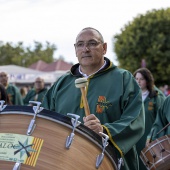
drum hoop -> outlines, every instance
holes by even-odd
[[[158,139],[160,138],[156,139],[157,142],[149,147],[145,152],[142,151],[143,154],[147,153],[148,151],[157,145],[163,142],[164,141],[169,140],[168,136],[166,135],[164,136],[167,138],[159,140]]]
[[[32,116],[35,114],[33,113],[20,110],[19,112],[19,110],[15,110],[15,111],[10,110],[10,114],[8,109],[8,111],[6,111],[6,108],[4,111],[0,112],[0,116],[1,114],[5,115],[14,114],[23,115],[27,115]],[[61,124],[59,125],[63,125],[71,129],[72,129],[72,125],[61,121],[53,118],[51,117],[46,116],[42,115],[40,114],[41,113],[37,114],[37,117],[43,118],[48,120]],[[101,153],[102,152],[102,148],[101,144],[100,144],[96,141],[90,136],[85,133],[82,132],[78,126],[76,129],[75,127],[75,131],[79,133],[85,137],[87,138],[101,149]],[[112,163],[116,168],[117,170],[117,166],[115,161],[116,161],[118,160],[114,160],[114,159],[109,153],[107,150],[107,147],[104,152],[110,159]],[[31,107],[32,108],[31,106],[27,106],[27,107]],[[62,115],[62,116],[66,117],[63,115]],[[14,107],[16,106],[11,106]],[[44,110],[46,110],[45,108]],[[57,112],[56,114],[58,114]]]

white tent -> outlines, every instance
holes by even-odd
[[[9,82],[11,83],[20,84],[27,84],[34,83],[35,79],[38,77],[42,77],[44,79],[45,83],[49,84],[53,84],[60,76],[66,72],[66,71],[47,72],[44,72],[31,69],[15,65],[3,65],[5,66],[0,66],[0,72],[3,71],[7,73],[9,78]]]

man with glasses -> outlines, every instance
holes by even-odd
[[[109,59],[104,56],[107,50],[107,43],[105,43],[103,37],[99,31],[93,28],[89,27],[84,29],[77,35],[75,45],[74,43],[75,50],[79,63],[74,65],[69,72],[59,78],[49,90],[44,97],[43,106],[47,109],[66,115],[70,113],[78,114],[82,123],[97,133],[101,132],[106,133],[109,137],[109,141],[115,148],[118,158],[122,157],[125,165],[121,167],[121,170],[138,170],[138,160],[136,152],[135,145],[144,132],[144,113],[140,88],[137,84],[131,73],[123,69],[120,69],[113,64]],[[88,85],[86,89],[86,96],[88,101],[91,114],[85,117],[84,107],[80,90],[75,87],[75,80],[84,77],[88,79]]]
[[[30,101],[37,101],[42,102],[43,99],[46,92],[47,92],[47,88],[46,88],[44,83],[44,79],[40,77],[38,77],[35,79],[34,88],[30,90],[29,91],[23,100],[24,101],[24,105],[33,105],[28,102]]]
[[[0,73],[0,83],[5,87],[8,97],[10,101],[10,104],[13,105],[23,105],[23,101],[19,90],[16,86],[8,83],[8,76],[6,72],[2,71]]]

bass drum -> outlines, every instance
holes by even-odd
[[[69,149],[66,148],[66,140],[68,136],[72,133],[73,127],[71,122],[71,118],[49,110],[44,109],[36,115],[36,126],[31,136],[32,137],[38,139],[42,139],[43,141],[37,160],[34,166],[27,165],[29,164],[22,163],[20,169],[23,170],[88,170],[96,170],[96,157],[102,153],[103,146],[102,142],[102,138],[94,132],[80,123],[80,125],[76,127],[74,132],[75,134],[74,139]],[[34,114],[33,107],[29,106],[7,106],[0,114],[0,134],[14,134],[12,135],[18,134],[22,136],[26,136],[28,128],[30,122],[33,118]],[[115,150],[112,145],[109,144],[106,148],[104,152],[104,158],[102,162],[98,168],[100,170],[117,170],[118,161],[115,155]],[[9,170],[13,170],[16,161],[7,161],[0,158],[0,169]],[[28,149],[31,145],[27,146],[23,146],[24,144],[20,142],[19,144],[23,147],[14,152],[16,153],[24,150],[26,154],[30,154]],[[0,145],[1,149],[3,147],[2,142]]]
[[[152,142],[141,151],[140,157],[144,164],[148,170],[170,170],[170,135],[165,135],[167,136],[163,136],[157,139]]]

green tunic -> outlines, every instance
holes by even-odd
[[[152,138],[151,139],[152,141],[156,139],[166,135],[170,135],[170,126],[169,126],[160,133],[157,136],[157,133],[165,127],[170,121],[170,94],[165,100],[158,112],[158,114],[152,128],[151,132],[148,136],[148,139]]]
[[[165,96],[163,94],[156,90],[154,90],[153,94],[149,94],[144,101],[145,113],[145,132],[141,139],[139,141],[136,145],[138,154],[140,157],[141,150],[145,148],[146,141],[148,134],[149,134],[156,117],[158,110],[164,101],[165,100]],[[140,170],[145,170],[146,168],[140,158],[139,160],[139,164]]]
[[[45,94],[46,94],[47,90],[47,88],[45,88],[43,89],[37,93],[35,89],[31,89],[27,94],[23,100],[24,101],[24,105],[29,105],[29,101],[37,101],[42,102]]]
[[[23,105],[23,102],[22,97],[19,90],[15,85],[9,84],[8,85],[6,89],[10,102],[11,100],[12,105]]]
[[[122,166],[121,170],[138,170],[138,158],[135,145],[140,138],[144,132],[144,109],[141,95],[141,91],[131,73],[125,70],[120,69],[115,66],[105,57],[107,64],[105,68],[104,68],[94,75],[88,78],[87,100],[88,100],[90,111],[93,114],[98,118],[109,136],[109,141],[115,146],[119,159],[122,155],[124,162],[125,166]],[[78,70],[79,63],[71,67],[71,71],[60,77],[54,85],[49,89],[44,98],[43,106],[47,109],[55,111],[61,114],[67,115],[67,113],[72,113],[80,115],[80,121],[83,122],[83,118],[85,115],[83,106],[81,98],[81,90],[75,87],[75,79],[82,77]]]

